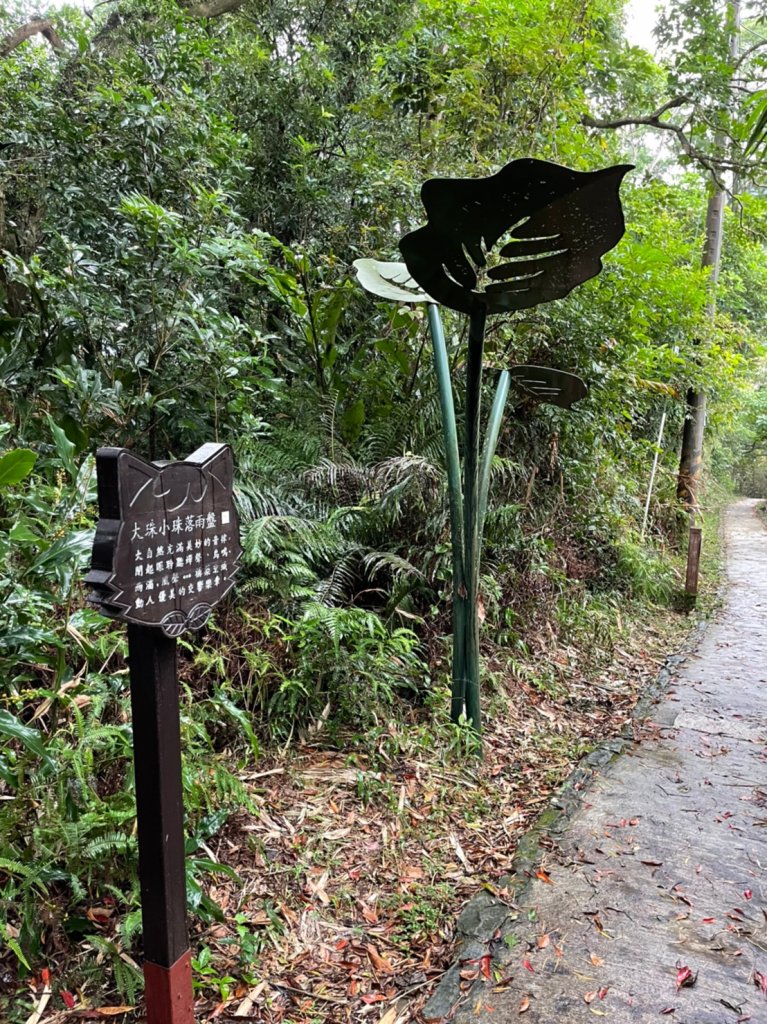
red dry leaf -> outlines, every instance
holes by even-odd
[[[490,967],[492,959],[491,954],[485,954],[480,959],[480,969],[482,974],[486,979],[490,979],[491,975],[491,971]]]
[[[693,973],[690,967],[685,965],[686,966],[678,966],[676,981],[676,986],[677,992],[683,987],[690,987],[694,986],[697,980],[697,972]]]
[[[715,918],[712,917],[702,918],[702,922],[707,924],[711,924],[715,923]]]
[[[585,994],[583,998],[584,998],[584,1002],[588,1004],[592,1003],[597,997],[597,991],[590,991]]]
[[[753,975],[753,981],[756,986],[759,987],[763,995],[767,996],[767,976],[761,972],[754,970]]]
[[[529,1009],[530,1001],[529,997],[525,996],[521,1001],[519,1005],[519,1014],[525,1013]]]
[[[532,973],[535,973],[533,966],[528,958],[524,958],[522,961],[522,965],[524,968]]]
[[[603,986],[598,990],[598,996],[600,1000],[604,1000],[609,991],[609,987]]]
[[[748,889],[746,890],[745,890],[743,894],[745,899],[747,900],[751,900],[753,896],[753,894],[752,890]]]
[[[61,997],[65,1004],[68,1010],[74,1009],[76,1004],[76,1000],[74,996],[69,991],[65,990],[61,990],[60,993]]]
[[[385,1001],[386,997],[381,993],[370,993],[361,995],[361,1001],[368,1005],[373,1004],[379,1002]]]
[[[86,909],[86,917],[91,921],[98,926],[103,926],[108,923],[113,913],[113,910],[103,907],[92,907]]]
[[[43,983],[46,987],[50,985],[50,970],[46,967],[41,970],[41,979]]]
[[[552,880],[548,873],[542,868],[536,872],[536,877],[542,881],[547,884],[553,884]]]
[[[543,934],[537,939],[536,943],[537,949],[543,949],[548,947],[550,943],[550,938],[549,934]]]

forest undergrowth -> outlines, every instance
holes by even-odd
[[[418,1019],[419,1009],[453,959],[455,919],[464,903],[483,888],[513,900],[501,881],[511,868],[517,844],[582,757],[603,740],[633,728],[632,710],[671,652],[680,649],[697,617],[641,597],[630,599],[609,590],[597,596],[581,585],[549,615],[550,601],[526,602],[538,615],[517,656],[490,645],[484,652],[489,670],[482,760],[470,729],[450,725],[447,714],[448,651],[437,634],[422,641],[435,652],[429,689],[387,705],[371,694],[361,729],[328,710],[298,718],[288,736],[254,731],[242,693],[289,656],[288,622],[271,622],[267,606],[233,600],[199,643],[182,645],[181,676],[189,857],[188,878],[198,1016],[205,1020],[248,1019],[307,1022]],[[133,947],[138,921],[133,838],[119,827],[132,820],[128,713],[122,643],[115,630],[101,670],[110,677],[112,707],[92,732],[87,723],[94,709],[83,671],[52,700],[41,692],[31,699],[29,721],[80,730],[80,745],[62,783],[76,802],[78,781],[88,786],[76,825],[48,817],[54,808],[42,795],[51,784],[43,764],[30,771],[31,791],[16,795],[16,828],[29,843],[29,820],[38,821],[31,838],[48,867],[39,873],[2,861],[14,884],[17,912],[7,919],[8,936],[27,948],[34,933],[35,967],[20,989],[6,972],[6,1019],[24,1024],[37,1006],[47,1024],[110,1014],[126,1022],[141,1019],[140,966]],[[704,592],[698,614],[705,614],[716,600],[716,529],[708,524]],[[668,559],[674,599],[683,568],[680,557]],[[53,863],[55,841],[66,847],[67,867]],[[262,623],[263,644],[252,645],[252,618]],[[11,835],[6,803],[3,835]]]

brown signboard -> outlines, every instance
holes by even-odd
[[[227,445],[205,444],[182,462],[149,463],[125,449],[105,448],[96,452],[100,517],[94,543],[91,568],[85,580],[94,588],[88,598],[104,615],[140,625],[158,627],[170,638],[203,627],[213,608],[232,588],[241,550],[237,517],[233,502],[233,464],[231,451]]]

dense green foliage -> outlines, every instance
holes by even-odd
[[[95,516],[92,454],[99,445],[127,445],[148,458],[182,457],[205,440],[224,440],[235,447],[245,558],[239,591],[204,635],[184,643],[186,785],[191,824],[190,894],[200,915],[216,915],[198,880],[217,866],[195,851],[224,823],[228,806],[248,804],[232,766],[326,718],[329,738],[366,728],[446,691],[449,575],[447,508],[437,401],[423,310],[377,303],[359,289],[349,270],[355,257],[395,258],[398,237],[423,219],[417,192],[425,176],[488,173],[514,157],[538,156],[586,170],[638,156],[624,190],[628,232],[601,274],[566,300],[494,322],[488,340],[488,382],[508,360],[546,363],[582,374],[591,394],[571,415],[523,403],[507,419],[496,459],[482,578],[485,655],[500,667],[525,661],[531,632],[546,620],[553,634],[577,637],[584,609],[616,608],[625,595],[663,601],[676,585],[661,552],[679,540],[674,471],[688,385],[707,389],[718,472],[729,474],[741,453],[766,449],[767,410],[753,383],[767,320],[767,203],[749,183],[730,209],[716,322],[706,320],[708,279],[699,266],[708,181],[697,165],[679,166],[626,134],[584,128],[582,117],[649,111],[682,88],[696,105],[700,147],[711,145],[719,114],[739,124],[721,87],[726,38],[722,2],[675,3],[663,36],[671,56],[660,66],[622,38],[622,0],[446,0],[246,4],[221,18],[198,18],[173,0],[127,0],[96,9],[95,22],[68,8],[54,15],[63,50],[32,39],[0,59],[0,537],[3,567],[0,585],[0,933],[15,971],[32,967],[46,948],[94,934],[82,908],[106,893],[124,910],[122,936],[127,948],[138,927],[124,639],[85,605],[81,579]],[[640,543],[639,529],[659,420],[666,409],[669,421],[649,537]],[[94,948],[114,961],[118,986],[130,997],[137,981],[114,946],[95,936]],[[447,316],[448,340],[457,373],[465,360],[461,323]],[[32,7],[21,3],[0,16],[0,36],[25,20]],[[730,427],[746,390],[749,414]]]

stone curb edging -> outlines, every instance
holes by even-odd
[[[511,891],[513,903],[521,902],[531,881],[544,837],[557,839],[579,807],[590,785],[600,772],[632,744],[634,727],[648,717],[652,706],[666,693],[677,669],[697,648],[709,621],[704,619],[698,622],[682,652],[668,656],[656,679],[646,690],[633,710],[630,721],[619,736],[603,741],[576,767],[532,826],[521,839],[512,860],[511,873],[498,880],[497,889]],[[476,961],[492,952],[492,944],[500,931],[517,920],[517,914],[508,902],[486,890],[469,900],[456,921],[456,961],[443,976],[434,992],[421,1011],[421,1019],[437,1024],[451,1020],[460,1004],[470,998],[473,987],[462,991],[460,974],[463,963]]]

